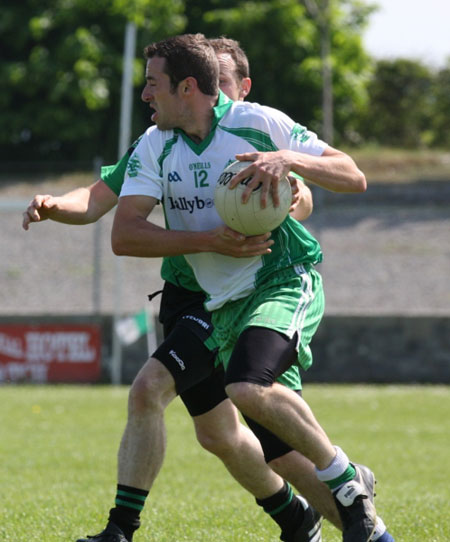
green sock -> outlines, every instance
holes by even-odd
[[[289,538],[302,522],[304,517],[304,509],[299,499],[297,499],[290,485],[286,481],[281,490],[272,496],[265,499],[256,499],[257,504],[262,507],[267,514],[279,525],[284,536],[280,540],[290,539]]]
[[[140,513],[144,507],[145,501],[149,491],[118,484],[114,508],[110,510],[109,520],[119,527],[124,533],[128,541],[132,542],[133,534],[135,530],[139,528],[140,524]]]
[[[356,474],[355,468],[349,463],[348,467],[343,474],[336,478],[331,480],[325,481],[326,484],[332,491],[343,485],[354,478]]]

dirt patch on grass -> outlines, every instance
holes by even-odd
[[[367,148],[363,149],[345,149],[355,160],[359,167],[365,174],[369,182],[391,182],[402,183],[433,180],[450,181],[450,152],[433,150],[404,150],[381,148]],[[97,175],[92,171],[57,174],[23,174],[11,176],[0,173],[0,198],[28,198],[37,193],[49,193],[53,195],[60,195],[80,186],[88,186],[96,180]]]
[[[365,174],[369,182],[385,181],[398,182],[413,182],[431,180],[450,180],[450,152],[446,151],[418,150],[376,149],[370,149],[348,150],[349,154],[354,158],[360,168]]]
[[[30,198],[37,193],[44,194],[61,195],[80,186],[87,186],[91,184],[95,181],[95,176],[93,172],[79,172],[75,173],[70,173],[50,175],[25,175],[11,177],[9,176],[0,175],[0,197],[4,198],[25,199]]]

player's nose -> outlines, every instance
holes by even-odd
[[[152,97],[152,92],[151,94],[149,87],[148,89],[148,85],[146,85],[143,89],[141,95],[141,100],[144,102],[148,103],[151,101]]]

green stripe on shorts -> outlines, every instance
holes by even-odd
[[[298,366],[306,370],[312,365],[312,355],[309,345],[323,315],[324,309],[324,296],[321,276],[317,271],[299,266],[295,266],[271,275],[258,283],[257,288],[252,294],[247,297],[227,304],[213,312],[214,335],[220,346],[218,356],[220,362],[227,366],[235,344],[240,334],[247,328],[251,326],[266,327],[282,333],[291,338],[298,333],[298,365],[294,367],[298,371]],[[300,389],[300,377],[290,370],[288,374],[284,373],[279,381],[293,389]]]

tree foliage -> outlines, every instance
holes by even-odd
[[[448,145],[450,138],[448,125],[450,66],[436,73],[417,62],[405,60],[373,62],[364,50],[361,35],[373,9],[369,0],[95,0],[23,0],[19,2],[4,0],[0,22],[0,101],[2,124],[0,155],[3,160],[26,162],[58,160],[89,160],[98,155],[109,161],[115,160],[117,155],[124,32],[127,21],[133,21],[138,27],[138,39],[134,70],[135,97],[132,133],[137,136],[147,127],[150,118],[148,107],[139,100],[144,77],[144,62],[141,52],[145,44],[181,32],[202,32],[211,37],[225,35],[239,40],[249,57],[253,82],[250,99],[278,108],[320,134],[322,121],[322,63],[320,41],[320,22],[307,7],[329,5],[326,21],[330,35],[336,144],[370,141],[378,141],[395,145]]]
[[[194,0],[187,3],[188,31],[199,31],[215,36],[224,34],[239,40],[250,61],[253,85],[249,99],[281,109],[294,118],[320,133],[322,116],[321,92],[322,84],[319,30],[317,23],[308,11],[304,2],[296,0],[274,0],[266,1],[248,0],[219,2],[200,0]],[[370,74],[370,60],[362,45],[361,32],[366,24],[372,7],[366,3],[355,0],[330,0],[331,58],[333,70],[333,83],[335,102],[335,124],[339,140],[348,139],[355,129],[356,117],[365,106],[367,99],[365,87]]]
[[[432,145],[443,148],[450,148],[450,123],[449,119],[450,111],[450,59],[445,67],[439,70],[433,81],[432,88],[432,111],[429,141]]]
[[[25,0],[3,6],[0,27],[0,40],[3,56],[0,66],[0,102],[2,110],[3,129],[0,135],[4,158],[11,160],[30,161],[44,159],[90,159],[97,154],[116,158],[124,34],[127,20],[132,20],[146,31],[140,33],[139,52],[150,39],[181,31],[184,25],[183,3],[179,1],[151,0]],[[143,80],[144,63],[142,57],[136,59],[134,67],[135,84],[140,85]]]
[[[448,120],[448,112],[450,108],[450,68],[439,70],[432,69],[419,61],[409,59],[379,60],[375,65],[374,73],[368,85],[368,90],[370,97],[370,105],[365,115],[361,116],[361,132],[365,141],[399,147],[408,147],[413,148],[429,146],[446,146],[450,140],[450,130]]]
[[[398,145],[400,141],[405,146],[414,147],[422,144],[424,133],[427,128],[427,121],[432,105],[430,101],[432,81],[432,75],[429,69],[416,61],[401,59],[391,61],[379,61],[376,65],[374,76],[369,85],[369,91],[371,98],[370,108],[367,113],[365,131],[366,137],[390,145]]]

